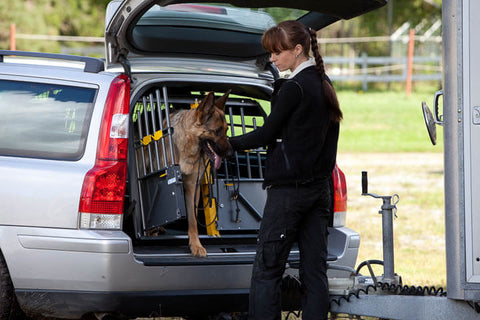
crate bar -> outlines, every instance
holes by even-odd
[[[151,114],[153,130],[153,134],[155,134],[158,130],[159,129],[156,122],[155,112],[154,109],[155,105],[153,95],[151,92],[149,95],[149,99],[151,108],[150,112]],[[157,169],[160,170],[161,166],[160,165],[159,143],[158,140],[154,140],[155,148],[156,161],[157,165]],[[157,104],[157,109],[160,107],[158,103]]]
[[[258,161],[259,175],[260,179],[263,179],[262,163],[261,158],[260,151],[259,153],[258,148],[256,152]],[[253,127],[255,131],[257,128],[256,119],[257,118],[253,117],[252,121],[253,123]]]
[[[174,154],[173,149],[173,145],[171,128],[170,121],[170,115],[169,108],[170,110],[168,99],[167,91],[167,87],[163,86],[162,88],[164,101],[165,106],[166,120],[167,127],[169,132],[168,131],[169,139],[169,143],[171,162],[173,164],[175,164]]]
[[[162,135],[161,142],[162,148],[163,168],[167,168],[167,153],[165,143],[165,138],[163,135],[164,130],[163,123],[163,118],[161,108],[161,96],[160,89],[156,89],[155,94],[156,94],[157,108],[160,130],[162,131]]]
[[[145,123],[145,134],[148,136],[152,134],[150,128],[149,124],[148,111],[147,106],[148,108],[148,103],[146,97],[144,96],[142,97],[143,107],[143,115]],[[147,146],[149,161],[150,173],[155,171],[154,170],[153,159],[151,147],[151,146],[150,142]]]
[[[142,161],[143,169],[143,174],[144,176],[147,174],[146,169],[145,157],[144,152],[144,148],[143,144],[140,143],[140,152]],[[141,114],[139,109],[137,112],[137,122],[140,140],[143,138],[143,132],[141,122]]]
[[[240,107],[241,123],[242,129],[242,133],[245,134],[246,132],[245,120],[244,117],[245,117],[244,112],[244,106]],[[248,178],[250,179],[252,178],[251,171],[250,157],[249,152],[246,152],[247,170]]]
[[[224,165],[225,179],[227,182],[229,179],[228,163],[228,160],[226,159],[223,160]]]
[[[231,129],[232,133],[232,137],[236,136],[235,135],[235,128],[233,118],[233,112],[232,107],[229,107],[229,116]],[[238,152],[236,151],[235,151],[236,169],[238,178],[240,179],[240,173],[238,156]]]

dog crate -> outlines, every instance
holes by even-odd
[[[168,100],[167,87],[154,89],[135,103],[132,115],[132,121],[136,174],[138,185],[140,205],[142,210],[142,230],[147,233],[156,228],[186,218],[186,211],[180,167],[175,162],[171,137],[173,130],[170,124],[169,116],[172,111]]]
[[[132,192],[133,197],[139,200],[138,208],[140,219],[136,219],[138,237],[143,238],[162,237],[155,230],[161,227],[167,230],[178,222],[186,219],[186,209],[181,170],[174,157],[172,135],[176,134],[170,123],[169,116],[178,110],[196,107],[205,94],[201,92],[183,92],[177,87],[169,87],[165,85],[151,88],[136,100],[131,116],[131,133],[133,152],[130,161],[135,170],[130,170],[131,181],[136,192]],[[224,159],[219,170],[214,170],[210,165],[201,179],[201,199],[197,202],[199,223],[207,235],[218,236],[241,232],[258,230],[267,194],[262,188],[265,158],[265,149],[257,149],[246,152],[236,152],[233,158]],[[266,114],[257,100],[231,95],[226,104],[225,113],[230,135],[234,136],[248,132],[263,124]]]

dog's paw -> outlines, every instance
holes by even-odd
[[[190,248],[192,255],[199,257],[205,257],[207,256],[207,252],[205,248],[203,246],[199,245],[190,245]]]

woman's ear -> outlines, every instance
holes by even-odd
[[[297,44],[294,48],[295,55],[298,57],[298,56],[302,54],[303,50],[303,46],[301,44]]]

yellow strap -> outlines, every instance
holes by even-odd
[[[152,141],[152,139],[156,141],[160,140],[163,136],[163,132],[161,130],[157,130],[153,135],[148,135],[144,137],[140,140],[141,143],[146,146],[147,145]]]
[[[207,235],[215,236],[216,237],[220,237],[220,234],[216,227],[216,222],[218,219],[216,207],[215,198],[210,199],[209,196],[210,192],[209,191],[209,186],[212,181],[213,176],[209,174],[210,170],[210,165],[209,163],[206,169],[204,176],[202,180],[201,187],[203,201],[204,207],[205,220],[208,225],[206,226]]]
[[[195,99],[195,102],[191,104],[190,105],[190,109],[194,109],[198,107],[199,106],[198,99]]]
[[[148,136],[143,137],[140,141],[142,144],[146,146],[147,145],[151,142],[152,138],[152,136],[150,135],[146,135]]]
[[[163,137],[163,132],[160,130],[158,130],[158,131],[154,133],[153,138],[153,139],[157,141]]]

